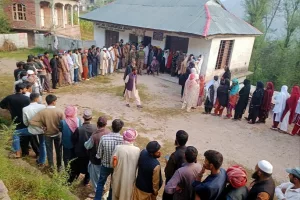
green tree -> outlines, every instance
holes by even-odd
[[[9,0],[1,0],[0,3],[0,34],[3,33],[1,34],[5,33],[9,33],[10,31],[10,25],[8,20],[4,13],[4,9],[3,11],[4,6],[8,5],[6,4],[9,3]]]

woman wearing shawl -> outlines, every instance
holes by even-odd
[[[232,84],[229,95],[229,102],[227,108],[227,114],[225,118],[229,119],[230,118],[232,117],[232,110],[235,109],[239,96],[239,85],[238,78],[237,80],[236,78],[232,80]]]
[[[200,87],[199,91],[199,95],[198,99],[197,106],[201,106],[204,99],[205,91],[204,89],[205,85],[205,77],[202,75],[200,75],[200,79],[199,86]],[[196,69],[194,68],[192,69],[195,69],[195,73],[197,73]]]
[[[205,114],[211,114],[211,111],[213,107],[216,102],[217,96],[217,90],[219,86],[218,78],[219,78],[218,76],[214,76],[214,80],[210,81],[206,86],[206,99],[204,104],[205,106],[205,112],[202,113]]]
[[[285,109],[286,103],[286,101],[289,97],[290,96],[288,92],[288,88],[285,84],[281,89],[281,92],[277,94],[274,98],[275,100],[275,105],[273,109],[273,114],[274,112],[273,119],[273,125],[271,129],[274,130],[278,130],[278,126],[281,119],[281,117]]]
[[[245,111],[249,100],[249,96],[251,87],[250,80],[246,79],[244,81],[244,86],[239,92],[239,99],[237,104],[235,108],[235,111],[234,120],[241,120],[242,117]]]
[[[190,56],[185,56],[184,60],[181,62],[180,74],[185,74],[187,69],[187,64],[189,57]]]
[[[293,136],[297,134],[300,135],[300,100],[299,98],[297,105],[295,113],[296,115],[294,123],[295,123],[294,127],[291,133],[290,134],[290,135],[294,135]]]
[[[230,81],[227,79],[221,81],[221,85],[218,87],[217,92],[217,100],[215,105],[214,116],[222,116],[223,111],[226,106],[228,105],[229,95],[229,91]]]
[[[255,124],[257,118],[259,114],[260,108],[262,104],[264,92],[264,85],[260,80],[257,84],[255,92],[254,92],[250,103],[249,112],[248,118],[245,119],[247,119],[249,124]]]
[[[65,119],[60,121],[60,129],[62,133],[62,137],[63,155],[63,159],[65,167],[65,169],[68,165],[69,161],[73,159],[75,155],[74,154],[73,150],[73,146],[71,138],[72,134],[74,133],[77,128],[81,126],[81,121],[77,116],[77,108],[74,106],[67,106],[65,110]]]
[[[196,75],[192,73],[189,77],[185,84],[184,94],[183,99],[182,109],[185,109],[183,108],[187,107],[187,112],[190,112],[191,108],[196,107],[199,95],[199,84],[196,79]]]
[[[259,117],[259,123],[266,123],[266,119],[268,118],[268,115],[271,109],[272,98],[273,96],[274,90],[274,86],[272,82],[267,82],[267,86],[265,90],[264,91],[264,96],[262,105],[260,110]]]
[[[300,95],[300,90],[299,86],[294,86],[292,89],[291,95],[290,98],[287,99],[285,108],[283,113],[281,117],[280,131],[286,133],[287,133],[288,125],[288,124],[292,124],[292,123],[295,118],[295,113],[297,105]]]
[[[158,76],[159,74],[159,63],[155,56],[153,56],[151,64],[148,69],[148,76],[151,72],[152,73],[154,77],[155,73],[156,71]]]
[[[227,174],[227,178],[228,184],[226,188],[225,188],[221,199],[231,200],[235,200],[239,199],[240,200],[244,200],[247,198],[248,194],[248,190],[246,185],[247,181],[247,174],[245,170],[241,167],[237,165],[234,166],[230,167],[229,167],[226,172]]]

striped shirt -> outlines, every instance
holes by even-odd
[[[123,144],[123,137],[119,134],[121,133],[113,133],[113,132],[106,135],[102,136],[100,141],[96,157],[99,159],[101,159],[101,165],[108,168],[113,168],[111,164],[111,158],[116,146],[119,145]]]

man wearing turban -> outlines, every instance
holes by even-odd
[[[127,129],[123,134],[124,144],[116,146],[112,156],[112,165],[114,169],[114,172],[112,176],[112,200],[131,199],[134,183],[135,182],[137,166],[140,153],[140,149],[134,145],[135,140],[138,135],[137,131],[133,129]]]
[[[227,178],[229,183],[226,188],[225,191],[225,193],[226,199],[231,200],[237,200],[239,199],[244,200],[246,199],[248,194],[248,190],[246,186],[245,186],[247,182],[247,174],[245,170],[241,167],[237,165],[230,167],[227,170]]]

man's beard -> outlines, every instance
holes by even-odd
[[[254,180],[258,180],[259,178],[257,170],[256,173],[255,171],[252,175],[252,177]]]

